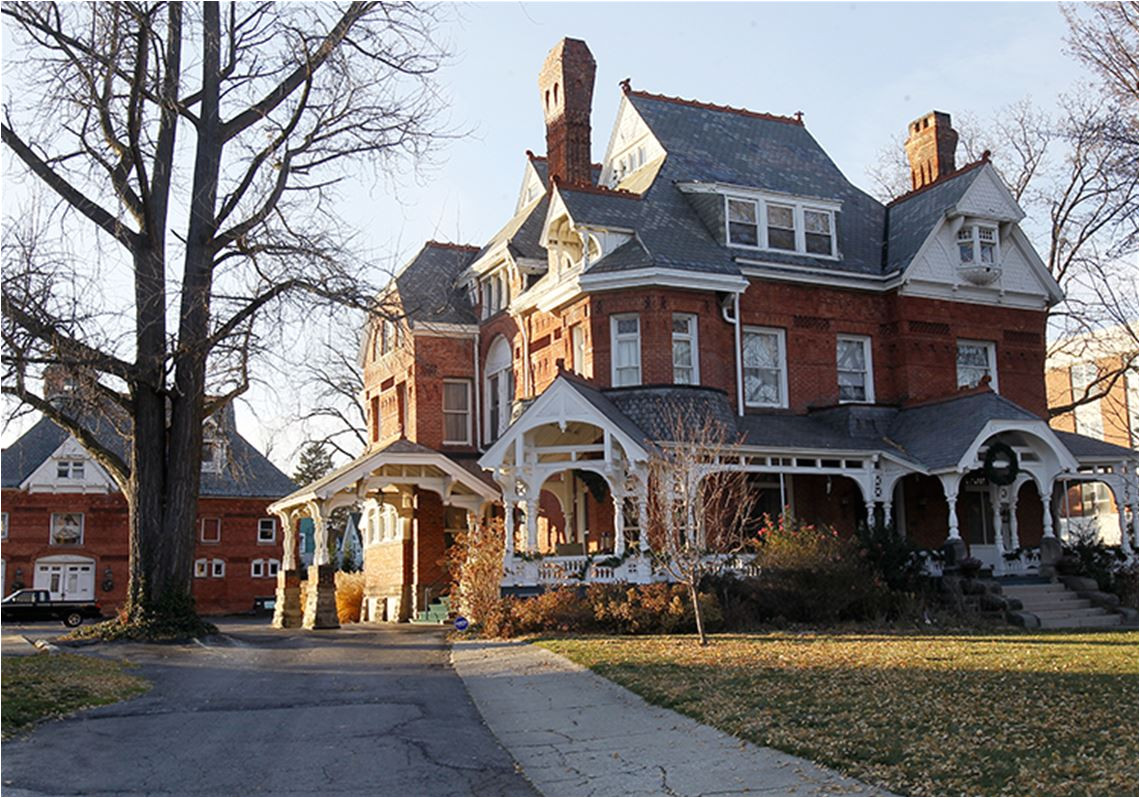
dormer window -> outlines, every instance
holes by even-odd
[[[202,473],[220,473],[223,467],[224,457],[224,446],[218,431],[216,423],[208,420],[204,426],[202,447],[201,468]]]
[[[961,265],[992,265],[997,263],[999,259],[998,244],[998,231],[996,226],[980,224],[964,225],[957,234],[957,240]]]
[[[502,269],[484,278],[481,288],[482,294],[482,318],[487,319],[499,312],[508,306],[510,301],[509,288],[506,271]]]
[[[730,246],[735,246],[832,258],[838,257],[835,233],[835,209],[814,206],[805,203],[777,200],[770,201],[740,197],[726,197],[727,240]]]
[[[81,480],[85,478],[85,464],[83,460],[61,460],[57,462],[57,478],[62,479],[66,479]]]

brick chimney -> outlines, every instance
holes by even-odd
[[[958,141],[958,133],[952,128],[950,115],[942,112],[932,111],[909,124],[905,147],[911,171],[912,189],[917,189],[930,184],[955,170],[955,152]]]
[[[546,127],[548,170],[551,179],[557,177],[566,184],[590,185],[592,181],[590,137],[590,115],[596,67],[595,61],[585,42],[564,37],[548,54],[539,75],[539,86]]]

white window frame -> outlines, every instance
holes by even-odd
[[[842,334],[837,336],[836,343],[837,371],[837,386],[839,373],[838,354],[840,342],[856,343],[861,345],[863,349],[865,369],[864,374],[864,399],[844,399],[840,395],[839,404],[871,404],[875,403],[874,380],[871,339],[867,336]]]
[[[745,326],[742,331],[742,336],[741,340],[742,350],[739,355],[741,362],[741,373],[742,379],[746,379],[744,375],[748,368],[744,361],[744,339],[750,334],[776,334],[778,347],[780,378],[780,401],[776,403],[768,403],[752,402],[748,401],[746,386],[743,391],[746,406],[756,408],[785,408],[789,407],[788,384],[788,368],[786,344],[786,331],[781,328],[775,328],[755,326]]]
[[[441,400],[442,413],[444,418],[442,443],[446,445],[472,445],[472,385],[470,380],[464,379],[444,379]],[[447,408],[446,404],[447,390],[447,385],[462,385],[465,389],[465,401],[466,407],[461,411]],[[465,438],[459,440],[447,439],[447,419],[448,415],[453,416],[463,415],[464,419]]]
[[[258,520],[257,541],[258,544],[275,544],[277,535],[277,519],[273,517],[263,517]],[[269,531],[269,535],[267,538],[263,533],[267,527]]]
[[[194,578],[207,578],[209,571],[207,558],[199,558],[194,561]]]
[[[760,244],[765,240],[761,236],[760,228],[761,224],[761,212],[758,201],[754,198],[731,196],[726,195],[724,204],[725,222],[725,239],[729,246],[752,248],[760,248]],[[755,221],[752,226],[756,228],[755,233],[756,245],[732,241],[731,224],[748,225],[748,222],[734,222],[730,217],[732,203],[749,204],[753,206],[753,214]]]
[[[636,313],[612,314],[610,318],[611,336],[611,387],[642,385],[642,364],[640,315]],[[635,364],[619,366],[618,361],[619,342],[636,340],[637,359]],[[636,333],[618,333],[619,321],[635,320],[638,327]],[[636,380],[632,382],[623,382],[618,379],[619,370],[631,370],[635,368],[637,373]]]
[[[1105,429],[1102,400],[1098,399],[1078,404],[1073,411],[1075,432],[1093,438],[1104,439]],[[1069,369],[1071,397],[1074,402],[1079,401],[1100,376],[1100,371],[1095,361],[1087,361],[1073,364]]]
[[[965,261],[961,259],[961,251],[959,247],[959,265],[964,266],[985,266],[994,267],[999,265],[1001,259],[999,226],[995,224],[980,222],[975,222],[961,226],[957,234],[955,242],[958,247],[968,242],[971,244],[973,261]],[[981,228],[992,231],[994,252],[992,262],[983,262],[981,258],[981,249],[982,243],[980,233]]]
[[[4,540],[8,539],[9,531],[9,514],[7,511],[0,513],[0,523],[3,523],[0,527],[0,540]]]
[[[990,388],[995,393],[999,393],[996,348],[996,342],[990,341],[967,339],[957,339],[955,351],[956,359],[956,383],[959,388],[967,387],[960,379],[958,358],[962,345],[983,347],[987,353],[990,375]],[[969,387],[978,387],[974,385]]]
[[[676,349],[672,349],[673,367],[673,384],[701,385],[699,362],[698,330],[699,326],[697,314],[687,313],[673,313],[670,320],[671,328],[671,344],[675,347],[676,343],[686,341],[690,344],[691,366],[679,366],[676,359]],[[678,382],[677,373],[678,368],[688,368],[692,371],[690,382]],[[676,322],[683,319],[687,322],[688,328],[687,333],[679,333],[672,328]]]
[[[265,561],[262,559],[255,559],[250,562],[251,570],[251,578],[263,578],[265,575]]]
[[[221,521],[221,517],[202,517],[199,521],[199,542],[203,544],[212,545],[220,544],[222,536]],[[206,521],[216,522],[216,539],[207,539],[206,534]]]
[[[57,479],[81,480],[85,478],[85,461],[81,459],[62,459],[57,461]]]
[[[225,578],[226,563],[224,559],[219,558],[215,558],[210,561],[210,574],[211,578]]]
[[[818,200],[770,196],[753,197],[736,194],[724,194],[724,239],[728,247],[797,255],[828,260],[839,260],[836,216],[840,208]],[[752,245],[732,242],[730,234],[729,201],[754,203],[756,207],[757,231],[757,245]],[[768,214],[769,205],[792,208],[793,217],[795,248],[791,249],[769,247],[768,234],[769,223]],[[829,254],[807,252],[805,215],[806,211],[823,214],[829,217],[831,249]]]
[[[51,515],[49,533],[49,545],[56,546],[80,546],[84,544],[85,536],[85,514],[81,512],[53,512]],[[56,536],[57,518],[61,518],[65,516],[78,516],[79,522],[79,536],[77,541],[69,542],[56,542]]]
[[[269,578],[275,578],[280,570],[280,561],[275,558],[270,558],[265,561],[266,565],[266,576]]]
[[[580,323],[572,326],[570,330],[571,350],[571,367],[573,372],[581,376],[586,377],[586,336],[585,323]]]

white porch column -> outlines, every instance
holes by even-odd
[[[1004,546],[1004,533],[1001,510],[1002,506],[1002,489],[991,490],[991,498],[996,555],[995,573],[999,575],[1005,573]]]
[[[1051,505],[1051,491],[1040,491],[1039,493],[1042,505],[1043,519],[1043,538],[1055,538],[1053,519],[1053,515]]]
[[[1010,538],[1011,548],[1015,550],[1020,548],[1020,544],[1017,514],[1017,493],[1015,490],[1011,497],[1009,505],[1010,519]]]
[[[297,566],[297,533],[294,516],[291,511],[282,511],[276,514],[281,531],[283,543],[283,552],[281,570],[295,570]]]
[[[511,558],[514,554],[515,523],[514,512],[516,502],[512,499],[507,498],[504,493],[504,557]]]
[[[330,561],[328,550],[328,533],[326,521],[322,505],[318,502],[309,502],[310,518],[314,525],[314,552],[313,565],[328,565]]]
[[[1128,517],[1130,513],[1133,525],[1137,523],[1137,505],[1135,501],[1130,504],[1118,503],[1118,514],[1120,519],[1121,535],[1121,547],[1125,557],[1125,561],[1130,564],[1135,560],[1132,543],[1136,536],[1135,527],[1130,531],[1130,526],[1128,522]]]
[[[621,556],[625,553],[626,545],[624,523],[624,511],[625,493],[617,488],[611,486],[611,499],[613,504],[614,518],[614,552],[615,556]]]
[[[889,528],[892,521],[892,501],[883,501],[883,510],[884,526]]]
[[[875,525],[875,508],[876,502],[872,500],[865,502],[866,510],[866,518],[869,529],[874,529]]]
[[[960,540],[960,536],[956,508],[960,479],[959,473],[940,475],[945,497],[948,505],[948,538],[952,540]]]
[[[539,512],[539,492],[533,490],[528,487],[525,500],[525,518],[526,540],[526,548],[528,552],[533,553],[538,550],[537,523]]]
[[[645,554],[650,550],[649,537],[648,489],[648,488],[643,478],[637,494],[639,533],[639,550]]]

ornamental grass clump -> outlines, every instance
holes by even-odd
[[[337,616],[340,624],[360,622],[364,591],[364,574],[360,572],[349,573],[338,570],[335,574],[335,582],[336,592],[335,596]]]

